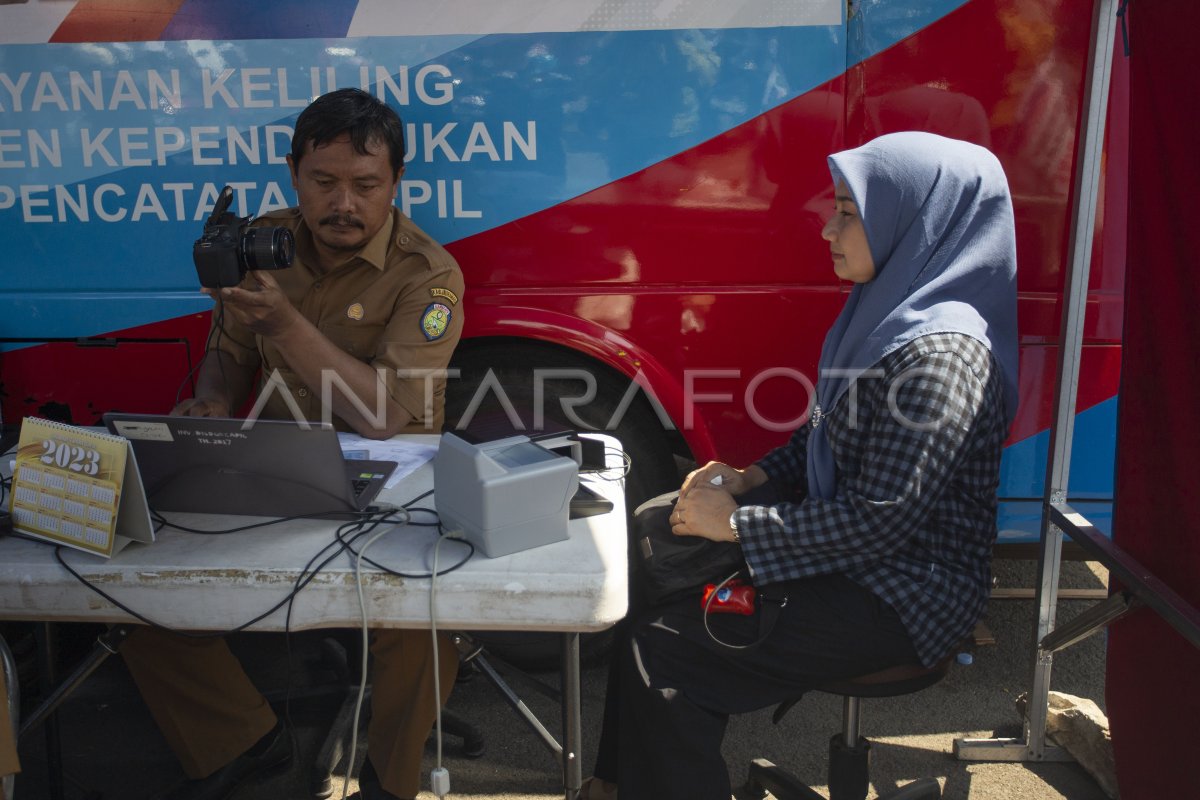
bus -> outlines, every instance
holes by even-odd
[[[925,130],[982,144],[999,156],[1011,183],[1017,220],[1021,404],[1003,460],[1001,541],[1036,541],[1048,439],[1078,137],[1092,17],[1086,0],[802,0],[607,2],[599,0],[306,0],[248,3],[166,0],[142,7],[105,0],[32,0],[0,6],[0,408],[9,424],[29,415],[88,425],[110,410],[165,412],[189,391],[188,379],[203,354],[211,303],[199,290],[189,251],[224,184],[233,187],[237,214],[259,214],[295,202],[284,164],[295,116],[314,97],[337,87],[360,86],[396,108],[406,125],[407,167],[396,204],[457,257],[466,277],[465,332],[451,365],[446,418],[457,428],[490,417],[519,432],[554,426],[612,432],[630,457],[629,502],[678,486],[680,465],[717,459],[743,466],[778,444],[805,420],[821,342],[850,288],[834,276],[819,230],[834,206],[825,156],[895,130]],[[1076,420],[1072,495],[1100,501],[1111,497],[1124,263],[1126,71],[1115,66]]]

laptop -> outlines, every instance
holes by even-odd
[[[363,511],[377,495],[397,464],[391,461],[349,460],[343,457],[336,431],[329,425],[288,421],[152,415],[109,412],[102,416],[108,430],[131,441],[151,510],[276,517],[311,516]]]

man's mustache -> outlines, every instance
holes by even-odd
[[[366,227],[363,222],[357,218],[351,216],[331,215],[319,220],[319,225],[331,225],[352,226],[360,228]]]

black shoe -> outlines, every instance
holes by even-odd
[[[381,786],[379,778],[368,756],[360,771],[358,782],[360,790],[349,796],[346,800],[402,800],[399,797],[387,791]]]
[[[291,762],[293,755],[291,731],[281,722],[248,751],[204,779],[188,780],[157,796],[155,800],[223,800],[231,795],[238,787],[251,779],[279,772]]]

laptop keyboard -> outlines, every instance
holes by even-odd
[[[368,479],[353,479],[351,482],[352,490],[355,497],[359,497],[366,488],[370,482]]]

